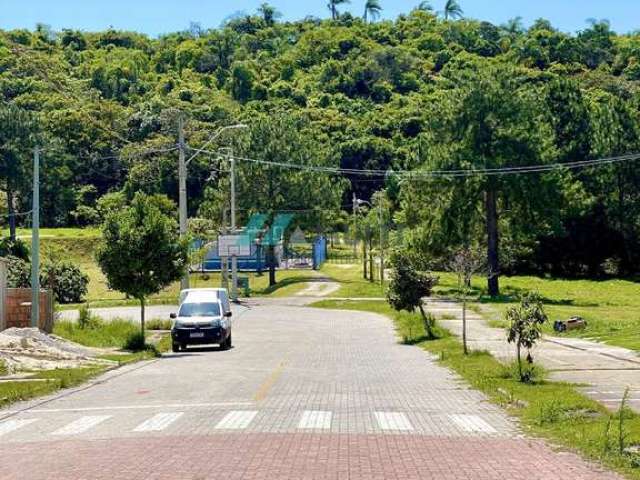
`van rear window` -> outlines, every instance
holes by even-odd
[[[180,308],[179,313],[179,317],[217,317],[221,315],[220,303],[184,303]]]

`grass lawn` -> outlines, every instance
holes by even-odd
[[[374,282],[363,279],[363,269],[362,265],[356,264],[345,264],[325,263],[321,269],[322,273],[340,284],[339,290],[333,293],[331,296],[349,298],[377,298],[384,297],[385,294],[378,280]]]
[[[571,384],[545,381],[543,372],[539,372],[538,378],[534,384],[524,384],[516,380],[513,367],[502,364],[486,352],[473,352],[467,356],[463,355],[460,340],[438,328],[440,338],[436,340],[425,340],[420,314],[396,313],[384,301],[355,302],[323,300],[312,305],[319,308],[342,309],[369,311],[386,315],[393,319],[400,337],[404,343],[416,344],[422,348],[437,355],[443,365],[455,371],[474,388],[484,392],[493,402],[502,406],[511,414],[519,418],[523,426],[535,435],[547,438],[568,448],[577,450],[589,458],[599,461],[626,474],[629,478],[640,479],[640,456],[621,453],[619,448],[620,428],[621,423],[625,446],[640,444],[640,416],[628,410],[611,414],[601,405],[579,393]]]
[[[516,303],[519,296],[528,291],[536,292],[542,297],[550,320],[545,326],[546,332],[561,336],[572,336],[595,339],[606,343],[640,351],[640,284],[627,280],[614,279],[600,280],[572,280],[544,278],[530,276],[500,277],[502,296],[496,299],[492,299],[486,295],[486,279],[478,277],[473,279],[474,294],[479,303],[491,306],[494,313],[485,315],[493,326],[506,326],[502,318],[507,308]],[[554,320],[566,320],[573,316],[580,316],[588,322],[587,329],[558,334],[552,330]],[[442,273],[440,285],[436,292],[445,295],[455,295],[458,280],[452,274]]]
[[[106,371],[109,365],[94,365],[87,367],[58,369],[33,373],[24,381],[18,381],[0,382],[0,408],[16,401],[25,400],[52,393],[60,389],[77,386]],[[139,328],[130,322],[119,320],[104,323],[94,319],[85,329],[72,322],[57,322],[54,328],[54,334],[80,344],[91,347],[121,349],[131,337],[139,332]],[[118,350],[100,356],[99,358],[116,362],[121,365],[154,358],[170,349],[171,343],[169,335],[163,334],[155,344],[143,350],[134,352],[130,351]],[[7,373],[2,363],[0,369],[0,376]]]
[[[44,260],[69,260],[77,264],[90,278],[86,300],[94,307],[102,307],[132,305],[137,305],[137,300],[127,299],[124,294],[109,289],[105,278],[95,260],[94,255],[95,249],[100,237],[100,230],[93,228],[80,229],[76,228],[61,228],[59,229],[41,229],[42,256]],[[268,273],[259,276],[254,273],[241,273],[242,276],[248,276],[253,296],[289,296],[305,288],[307,282],[313,279],[312,273],[308,270],[282,270],[277,272],[278,285],[274,287],[268,287]],[[172,304],[177,302],[180,288],[178,281],[157,295],[152,296],[149,300],[149,304]],[[211,273],[205,277],[195,272],[191,277],[192,288],[217,287],[221,286],[221,278],[220,273]],[[31,231],[27,229],[19,229],[17,233],[22,238],[29,243]],[[60,308],[77,308],[77,305],[68,305]],[[6,230],[2,233],[8,234]]]
[[[640,284],[627,280],[614,279],[602,280],[574,280],[543,278],[531,276],[500,277],[502,295],[496,299],[491,299],[486,293],[486,279],[482,277],[475,277],[472,282],[475,303],[492,307],[481,311],[493,326],[504,327],[505,323],[501,320],[507,308],[517,303],[519,296],[528,291],[537,292],[543,299],[550,320],[545,327],[547,333],[593,339],[614,345],[640,351]],[[325,264],[322,269],[323,273],[341,284],[341,289],[331,296],[371,298],[384,296],[379,283],[372,283],[362,278],[362,265],[347,265]],[[457,276],[447,272],[434,272],[441,279],[434,291],[437,296],[454,297],[458,294]],[[558,334],[552,330],[554,320],[568,319],[573,316],[581,316],[589,323],[587,329]]]
[[[0,408],[17,401],[25,400],[49,394],[63,388],[70,388],[79,385],[100,374],[106,371],[107,367],[103,366],[95,366],[95,367],[60,369],[39,372],[29,377],[34,381],[14,382],[0,382]]]
[[[123,347],[129,338],[139,332],[140,328],[132,322],[117,319],[112,321],[96,324],[82,329],[76,322],[62,321],[56,322],[54,326],[54,334],[79,344],[91,347],[102,348],[119,348]]]

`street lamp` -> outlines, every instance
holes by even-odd
[[[183,238],[187,236],[187,222],[188,218],[187,203],[187,166],[209,145],[221,135],[229,130],[248,128],[248,126],[243,124],[239,124],[223,127],[217,130],[207,141],[201,148],[196,150],[194,154],[186,161],[186,155],[187,147],[184,136],[184,120],[180,116],[178,132],[179,138],[178,144],[179,154],[179,217],[180,237]],[[189,289],[189,271],[187,270],[181,281],[181,290]]]

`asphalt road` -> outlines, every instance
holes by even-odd
[[[0,479],[109,479],[381,479],[618,479],[568,452],[559,452],[539,440],[526,438],[511,419],[419,348],[398,344],[389,319],[368,313],[317,310],[303,307],[265,304],[246,309],[241,306],[235,317],[233,350],[197,349],[113,371],[89,385],[40,400],[15,405],[9,410],[0,410]]]

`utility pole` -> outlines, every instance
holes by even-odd
[[[31,325],[34,329],[39,327],[40,308],[40,293],[39,270],[40,265],[39,248],[39,214],[40,204],[39,195],[40,185],[39,176],[40,152],[39,147],[35,147],[34,151],[33,166],[33,177],[32,232],[32,268],[31,289],[32,293],[31,308]]]
[[[357,215],[358,203],[357,198],[355,192],[353,194],[352,206],[353,212],[353,252],[354,262],[357,257],[357,234],[356,232],[357,228]]]
[[[231,197],[230,201],[231,205],[231,225],[232,235],[236,235],[236,196],[235,173],[235,159],[233,156],[233,151],[229,148],[228,153],[230,165],[230,183]],[[232,284],[231,297],[234,302],[238,302],[238,273],[237,256],[234,252],[231,259],[232,265]]]
[[[179,174],[179,228],[181,240],[187,236],[187,220],[188,216],[187,201],[187,184],[186,186],[187,176],[186,147],[184,133],[184,118],[181,113],[178,118],[178,138],[179,160],[178,172]],[[181,290],[189,289],[189,265],[187,268],[181,280]]]
[[[384,290],[384,248],[383,237],[384,231],[383,218],[382,199],[380,199],[379,208],[380,237],[380,276],[381,286]]]
[[[185,161],[185,153],[187,149],[184,138],[184,131],[183,118],[179,117],[179,147],[180,159],[179,163],[180,195],[180,226],[181,236],[187,234],[187,195],[186,186],[187,168],[191,161],[195,159],[200,153],[207,153],[206,148],[217,138],[223,133],[231,130],[249,128],[244,124],[239,124],[222,127],[213,134],[200,149],[190,149],[194,152],[190,158]],[[231,202],[231,226],[232,234],[235,234],[236,225],[235,212],[235,182],[233,156],[230,152],[231,166],[232,199]],[[221,263],[223,288],[226,288],[228,265],[227,267],[228,257],[223,257]],[[233,276],[234,294],[234,300],[237,300],[237,258],[233,255],[232,262],[235,267]],[[183,289],[188,287],[189,281],[188,270],[181,283]],[[227,215],[225,210],[222,215]]]
[[[229,289],[228,274],[228,256],[220,256],[221,266],[221,280],[222,284],[221,287],[228,290]],[[225,204],[223,207],[223,233],[226,234],[228,233],[227,228],[227,208]],[[220,250],[219,245],[218,248]]]

